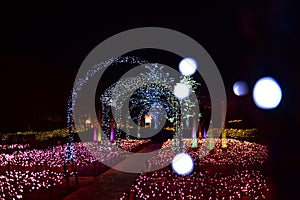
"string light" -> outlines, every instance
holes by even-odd
[[[239,199],[243,197],[248,197],[252,199],[271,199],[271,192],[270,179],[263,175],[260,169],[267,158],[267,150],[265,146],[254,143],[237,141],[233,139],[228,139],[227,147],[226,151],[222,151],[222,139],[216,139],[214,153],[208,154],[200,159],[196,159],[202,151],[201,146],[208,144],[208,139],[198,139],[198,145],[201,149],[197,152],[193,151],[191,147],[191,139],[185,139],[184,142],[187,145],[185,150],[193,157],[196,166],[200,169],[186,176],[178,175],[168,168],[165,168],[146,175],[142,174],[138,177],[133,187],[135,189],[129,192],[133,193],[141,199],[148,199],[150,194],[155,194],[156,199],[232,199]],[[167,153],[166,149],[170,148],[172,141],[169,140],[163,144],[164,151],[150,161],[152,165],[159,164],[163,160],[171,158],[173,156]],[[217,171],[209,170],[224,166],[231,170]],[[127,199],[129,194],[124,193],[121,199]],[[207,170],[201,169],[206,166]]]

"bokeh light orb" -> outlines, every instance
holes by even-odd
[[[197,68],[197,63],[195,59],[191,58],[184,58],[179,64],[179,69],[181,74],[185,76],[190,76],[194,74],[196,72]]]
[[[174,88],[174,95],[179,99],[183,99],[189,96],[190,90],[189,86],[185,85],[187,84],[181,83],[177,83]]]
[[[256,83],[253,90],[253,98],[255,103],[259,108],[266,109],[272,109],[277,107],[281,100],[282,96],[282,92],[280,87],[276,80],[270,77],[266,77],[259,79]]]
[[[248,94],[249,90],[247,83],[244,81],[236,81],[238,82],[234,83],[233,88],[234,93],[238,96],[243,96],[247,94]]]
[[[194,165],[192,157],[189,154],[185,153],[179,153],[173,158],[172,163],[172,169],[179,175],[187,175],[191,173],[193,171]]]

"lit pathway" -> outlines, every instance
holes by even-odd
[[[94,182],[91,184],[80,188],[65,198],[63,200],[79,200],[83,199],[88,200],[101,199],[105,200],[109,199],[110,200],[119,199],[124,192],[128,192],[131,186],[137,178],[139,174],[131,173],[125,173],[114,169],[110,169],[96,177]],[[156,150],[161,147],[161,144],[150,144],[142,149],[139,153],[152,151]],[[117,165],[131,165],[130,159],[126,159]]]

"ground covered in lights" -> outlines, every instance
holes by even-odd
[[[210,139],[197,139],[197,148],[191,148],[192,140],[184,140],[185,147],[185,151],[193,157],[194,163],[194,168],[193,172],[186,176],[178,175],[169,166],[157,171],[144,173],[140,174],[136,182],[131,188],[129,192],[124,194],[120,199],[213,199],[272,199],[272,181],[267,175],[268,167],[266,163],[268,156],[268,151],[266,146],[254,143],[240,141],[232,139],[228,139],[226,148],[222,148],[222,139],[214,139],[215,147],[210,151],[204,150],[211,143]],[[172,141],[170,140],[165,143],[157,156],[151,160],[150,165],[163,165],[164,162],[170,162],[174,156],[172,149]]]
[[[78,189],[78,186],[74,187],[70,187],[69,178],[88,177],[95,177],[109,169],[106,165],[102,164],[102,162],[112,165],[116,164],[123,160],[126,156],[126,152],[121,150],[116,146],[114,141],[102,141],[100,142],[74,143],[72,144],[74,158],[73,162],[66,162],[66,144],[50,147],[43,149],[31,149],[29,144],[20,144],[0,145],[0,199],[47,199],[61,199]],[[131,152],[135,152],[141,149],[150,140],[122,140],[122,149]],[[89,152],[93,151],[93,155]]]
[[[223,139],[183,139],[184,151],[193,157],[194,166],[193,171],[188,175],[184,176],[178,175],[173,171],[171,166],[164,167],[177,155],[173,148],[173,140],[166,141],[156,155],[146,164],[146,171],[137,176],[136,181],[128,184],[133,184],[131,188],[124,186],[125,194],[116,198],[123,199],[272,199],[272,181],[268,175],[268,150],[266,146],[255,143],[230,139],[226,139],[226,147]],[[110,168],[100,163],[104,162],[112,164],[122,163],[127,153],[117,148],[114,141],[100,141],[102,142],[73,143],[74,162],[70,163],[65,161],[67,145],[60,145],[43,149],[31,149],[29,145],[16,144],[10,145],[1,145],[0,154],[0,199],[54,199],[62,199],[77,190],[79,187],[69,187],[69,177],[73,178],[73,184],[76,176],[91,177],[100,176]],[[150,140],[122,140],[122,150],[137,152],[149,144]],[[156,171],[150,170],[158,167],[161,169]],[[94,153],[90,153],[91,149]]]

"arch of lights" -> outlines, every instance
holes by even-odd
[[[74,157],[73,151],[74,133],[76,129],[73,116],[73,109],[76,103],[76,99],[81,88],[100,70],[102,70],[111,65],[124,63],[144,65],[145,69],[145,72],[141,73],[140,76],[122,79],[108,88],[100,98],[102,105],[102,109],[101,118],[102,118],[100,130],[106,134],[111,130],[110,123],[111,119],[109,113],[113,107],[115,111],[113,116],[117,127],[116,131],[117,143],[119,146],[121,137],[120,125],[122,118],[122,113],[127,113],[125,126],[127,137],[128,138],[130,119],[130,111],[122,112],[123,103],[126,98],[130,98],[127,94],[129,88],[138,83],[143,85],[143,81],[146,80],[153,83],[163,83],[163,85],[150,85],[144,84],[146,88],[140,87],[136,92],[136,94],[140,95],[140,98],[132,98],[130,99],[131,105],[130,110],[137,106],[142,108],[137,118],[139,125],[144,114],[153,108],[153,104],[160,104],[166,111],[168,120],[174,124],[174,147],[177,151],[181,149],[180,140],[182,136],[180,130],[181,123],[180,122],[181,117],[184,119],[192,116],[194,117],[198,115],[198,113],[192,113],[193,108],[199,105],[187,98],[180,101],[180,106],[178,100],[174,95],[173,92],[175,82],[174,78],[170,77],[168,73],[163,73],[163,65],[147,63],[147,61],[133,57],[121,57],[116,59],[111,59],[105,62],[96,65],[86,73],[85,77],[80,78],[76,83],[68,102],[67,116],[68,138],[68,144],[66,150],[66,160],[72,161]],[[189,77],[182,76],[180,81],[188,84],[191,88],[195,88],[196,82]],[[137,134],[140,135],[140,127],[138,125]],[[164,95],[168,98],[159,98]],[[147,93],[142,91],[146,89]],[[109,137],[103,138],[107,140]]]
[[[224,121],[219,110],[221,100],[226,106],[226,98],[224,85],[218,69],[212,59],[202,46],[188,36],[173,30],[156,27],[144,27],[133,29],[122,32],[111,37],[104,41],[92,50],[84,60],[80,67],[76,76],[76,80],[73,86],[70,103],[73,107],[70,107],[72,120],[78,128],[78,119],[87,115],[84,113],[89,113],[89,119],[99,119],[95,111],[95,97],[97,86],[107,67],[115,61],[119,59],[118,57],[135,50],[148,48],[165,50],[176,54],[184,58],[188,56],[193,58],[200,64],[198,69],[208,87],[209,94],[211,97],[211,120],[215,126],[223,125]],[[144,167],[144,161],[158,151],[146,153],[133,153],[131,158],[135,159],[135,166],[130,168],[126,166],[119,170],[129,172],[140,172]],[[116,153],[122,152],[122,148],[116,148]],[[124,106],[125,107],[129,105],[128,99]],[[127,62],[128,58],[120,58]],[[71,142],[73,134],[69,134]],[[93,77],[95,71],[99,74]],[[72,133],[72,128],[70,128],[68,132]],[[97,68],[105,69],[96,71]],[[182,103],[182,97],[179,102]],[[98,127],[102,125],[97,123]],[[66,152],[68,156],[71,153]],[[116,170],[119,167],[114,166]],[[103,143],[111,143],[105,141]],[[110,59],[112,58],[118,58],[118,59]],[[194,98],[195,102],[198,100]],[[209,133],[210,129],[206,131]],[[112,76],[113,74],[108,75]],[[76,109],[75,107],[76,100]]]
[[[129,138],[129,128],[132,122],[130,114],[133,109],[137,109],[139,112],[135,117],[138,125],[136,131],[137,138],[141,138],[141,123],[142,117],[146,114],[152,114],[156,122],[159,115],[174,123],[174,149],[180,149],[180,141],[182,136],[180,126],[181,116],[183,120],[189,117],[195,117],[197,114],[193,108],[197,107],[196,103],[187,98],[180,103],[185,105],[180,108],[179,100],[172,93],[175,83],[174,77],[170,77],[168,73],[163,72],[164,65],[156,64],[149,64],[144,65],[145,72],[141,73],[136,77],[132,77],[121,79],[116,83],[109,87],[100,98],[102,105],[102,130],[108,135],[111,129],[111,118],[110,114],[113,108],[115,112],[113,116],[117,128],[116,130],[117,144],[121,144],[118,141],[121,135],[120,128],[125,126],[126,138]],[[192,78],[182,78],[180,79],[192,88],[195,88],[197,84]],[[130,99],[129,112],[126,110],[122,110],[123,104],[128,97]],[[131,88],[135,88],[136,85],[141,86],[132,93]],[[142,133],[142,138],[149,137],[149,133],[146,135]],[[122,118],[122,114],[126,113],[126,116]],[[155,123],[156,130],[158,127]],[[161,84],[153,84],[155,83],[163,83]],[[124,124],[124,118],[125,120],[125,125]]]
[[[76,129],[74,121],[74,109],[76,105],[76,101],[79,93],[82,89],[88,82],[91,79],[96,75],[98,71],[104,70],[111,65],[119,64],[124,63],[132,64],[136,64],[140,65],[148,62],[144,60],[133,56],[125,56],[127,57],[111,58],[100,63],[95,65],[85,73],[84,77],[79,78],[74,84],[73,89],[70,96],[68,100],[67,109],[67,123],[68,135],[67,146],[65,150],[66,154],[66,161],[73,161],[74,157],[74,133],[77,132]]]

